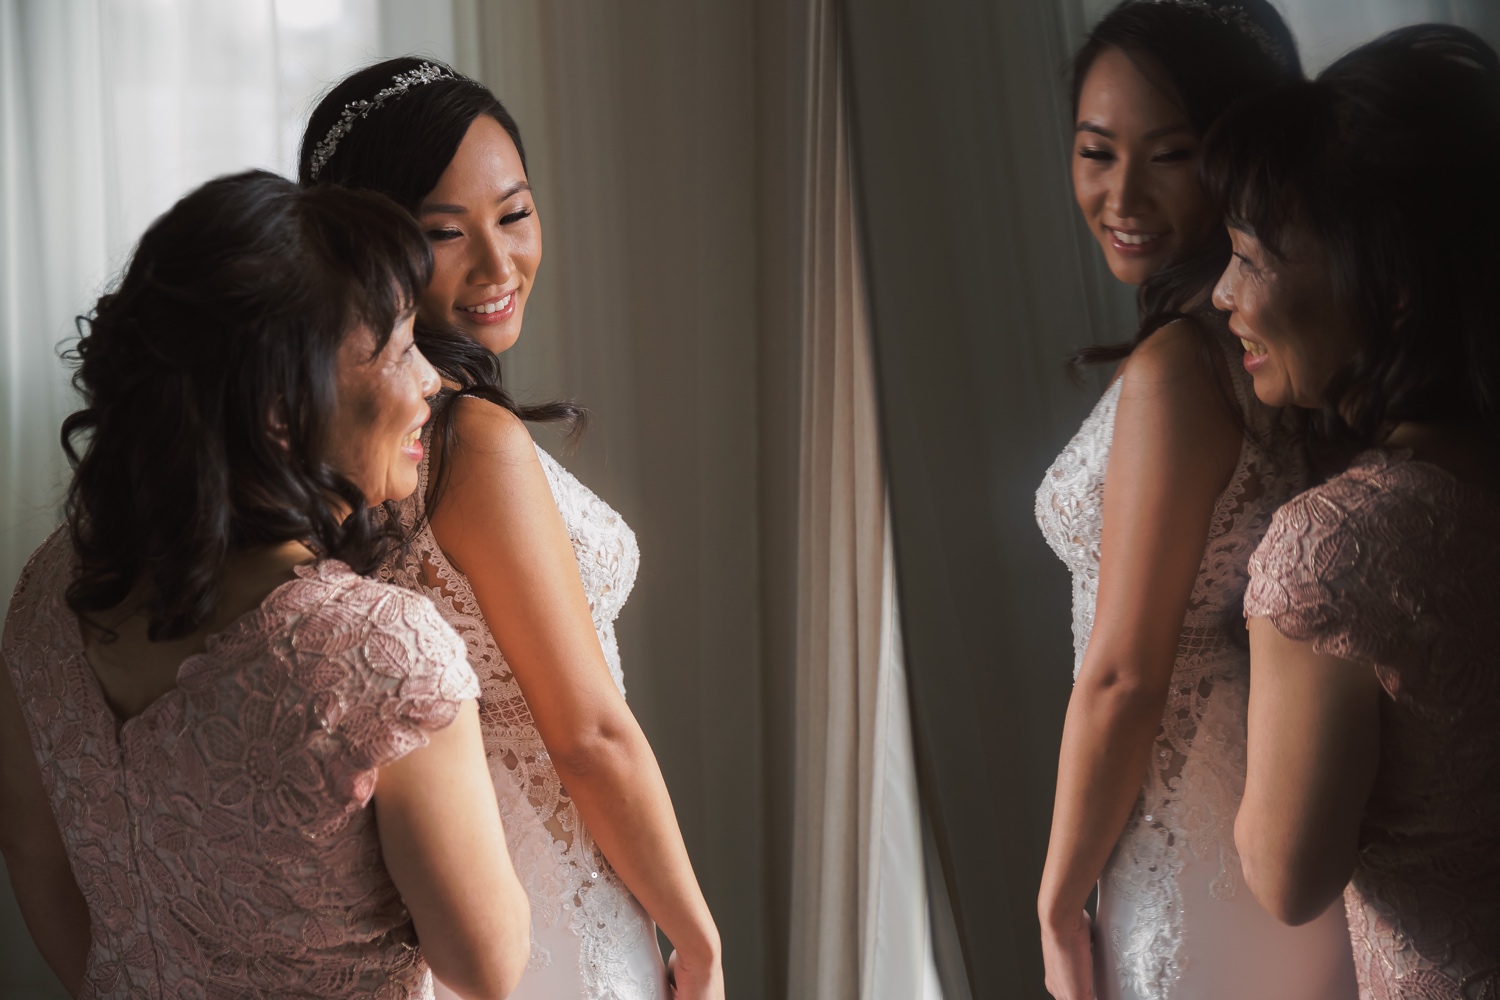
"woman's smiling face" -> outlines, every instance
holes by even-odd
[[[1218,220],[1196,176],[1199,141],[1184,112],[1151,81],[1121,49],[1105,48],[1090,66],[1079,93],[1072,172],[1076,200],[1091,232],[1103,250],[1112,274],[1120,281],[1137,286],[1174,258],[1183,248],[1206,236]]]
[[[1292,228],[1285,237],[1284,257],[1272,253],[1252,232],[1230,227],[1233,256],[1213,292],[1213,305],[1229,314],[1229,328],[1245,347],[1244,366],[1253,378],[1256,395],[1264,404],[1320,408],[1328,382],[1357,350],[1358,342],[1348,317],[1336,306],[1328,252],[1306,229]]]
[[[420,351],[413,340],[413,315],[402,317],[380,351],[375,351],[376,337],[363,325],[348,333],[338,350],[335,373],[336,398],[329,431],[328,463],[361,490],[368,505],[406,498],[416,489],[423,450],[419,435],[431,412],[425,398],[440,389],[439,377]]]
[[[542,254],[541,229],[521,159],[512,139],[494,118],[482,114],[474,120],[443,175],[418,208],[418,219],[433,247],[434,275],[421,299],[420,312],[424,322],[463,329],[492,352],[499,353],[514,345],[521,331],[524,309]]]

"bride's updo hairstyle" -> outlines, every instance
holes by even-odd
[[[514,143],[524,171],[527,157],[519,128],[510,113],[488,88],[433,59],[402,57],[379,62],[349,75],[330,91],[312,112],[301,143],[298,178],[304,186],[331,184],[380,192],[415,214],[425,196],[436,187],[475,119],[484,114],[498,122]],[[452,445],[447,404],[459,394],[482,397],[529,421],[562,421],[571,426],[575,435],[581,431],[586,413],[580,406],[567,401],[530,405],[518,404],[503,387],[498,358],[461,330],[425,324],[419,312],[415,333],[420,350],[457,392],[445,392],[434,403],[434,433],[442,433],[445,445]],[[340,127],[353,106],[347,130]],[[359,102],[379,104],[365,109]]]
[[[65,509],[81,571],[66,593],[67,605],[83,618],[116,607],[134,592],[143,595],[153,641],[189,635],[214,613],[226,556],[237,550],[298,539],[367,573],[384,553],[386,537],[366,514],[362,491],[325,461],[336,394],[336,359],[343,339],[361,325],[372,331],[378,352],[431,278],[431,248],[408,214],[382,196],[332,187],[307,190],[271,173],[253,171],[208,182],[181,200],[147,229],[117,287],[101,297],[89,316],[79,318],[73,381],[85,404],[62,423],[62,443],[74,470]]]
[[[1292,32],[1267,0],[1123,0],[1100,19],[1072,60],[1071,107],[1076,121],[1084,81],[1097,58],[1108,49],[1119,49],[1158,90],[1179,107],[1193,132],[1201,139],[1220,116],[1237,100],[1302,78],[1300,59]],[[1158,271],[1140,287],[1139,300],[1143,323],[1134,342],[1085,348],[1073,356],[1073,363],[1093,363],[1123,359],[1146,336],[1173,320],[1207,308],[1207,293],[1229,260],[1230,244],[1222,227],[1215,227],[1206,244],[1188,249],[1181,258]]]
[[[1293,230],[1309,236],[1327,252],[1336,309],[1351,322],[1360,347],[1352,360],[1331,379],[1313,426],[1340,457],[1382,441],[1396,422],[1477,422],[1500,445],[1500,316],[1492,291],[1500,266],[1500,203],[1495,196],[1495,169],[1500,160],[1500,59],[1485,41],[1463,28],[1430,24],[1398,29],[1343,56],[1312,81],[1289,86],[1233,109],[1210,131],[1201,168],[1209,194],[1222,206],[1229,225],[1252,233],[1267,251],[1282,262]]]

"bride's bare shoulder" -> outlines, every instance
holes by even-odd
[[[473,451],[477,455],[510,455],[514,453],[535,459],[535,451],[530,433],[524,422],[513,411],[482,398],[465,396],[452,401],[449,415],[452,431],[452,443],[458,455]]]

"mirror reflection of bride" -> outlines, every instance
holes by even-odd
[[[1239,613],[1249,557],[1276,507],[1305,486],[1299,447],[1282,414],[1257,402],[1230,335],[1208,304],[1208,293],[1229,255],[1224,231],[1196,176],[1198,144],[1213,120],[1236,98],[1300,75],[1295,42],[1268,3],[1127,2],[1102,18],[1075,59],[1073,181],[1078,204],[1116,279],[1142,288],[1142,330],[1132,345],[1081,351],[1080,361],[1120,360],[1117,375],[1083,426],[1048,471],[1037,495],[1037,518],[1050,545],[1073,573],[1075,682],[1064,729],[1051,836],[1039,901],[1048,988],[1056,998],[1353,997],[1354,983],[1346,923],[1340,906],[1301,928],[1284,928],[1263,911],[1242,883],[1232,824],[1244,785],[1248,660]],[[1083,907],[1098,882],[1097,922],[1093,927]]]

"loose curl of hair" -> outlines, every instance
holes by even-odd
[[[1308,233],[1329,255],[1334,303],[1352,324],[1361,347],[1330,382],[1312,426],[1328,457],[1340,461],[1383,440],[1395,424],[1406,421],[1472,421],[1500,444],[1500,321],[1489,291],[1500,268],[1500,207],[1493,195],[1495,163],[1500,162],[1500,58],[1475,34],[1454,26],[1430,24],[1398,29],[1343,56],[1312,81],[1290,86],[1238,106],[1217,123],[1206,143],[1201,172],[1210,195],[1222,206],[1229,225],[1249,232],[1282,261],[1292,231]]]
[[[1302,78],[1301,65],[1294,37],[1276,10],[1264,0],[1210,0],[1215,8],[1235,8],[1262,33],[1273,49],[1269,52],[1242,29],[1202,9],[1150,0],[1124,0],[1101,18],[1073,59],[1071,92],[1073,116],[1076,121],[1082,89],[1089,70],[1104,51],[1115,48],[1127,55],[1138,70],[1179,108],[1197,137],[1205,136],[1215,121],[1238,99]],[[1122,360],[1155,331],[1176,320],[1187,319],[1205,340],[1223,335],[1223,320],[1208,303],[1208,293],[1230,259],[1230,245],[1224,228],[1216,225],[1208,237],[1153,274],[1138,290],[1140,325],[1132,341],[1081,348],[1068,359],[1072,367]]]
[[[305,185],[338,185],[381,192],[415,215],[423,199],[435,188],[474,120],[484,114],[498,122],[513,141],[524,169],[527,161],[520,131],[512,116],[488,88],[433,59],[400,57],[373,64],[346,77],[322,99],[311,115],[300,146],[299,182]],[[463,396],[482,398],[530,422],[561,422],[575,441],[587,425],[587,410],[569,399],[532,405],[518,403],[504,387],[498,357],[459,328],[434,326],[419,317],[414,330],[418,346],[451,387],[433,401],[433,427],[444,455],[455,445],[450,404]],[[314,179],[311,166],[313,148],[326,136],[350,102],[369,99],[399,76],[425,64],[440,67],[454,76],[420,84],[357,120]],[[443,462],[431,502],[436,503],[449,467]]]
[[[86,404],[64,421],[60,437],[74,472],[64,508],[81,569],[66,591],[67,606],[86,620],[140,594],[153,642],[190,634],[215,613],[225,559],[234,551],[298,540],[365,573],[377,564],[392,537],[368,515],[362,491],[327,462],[339,345],[358,326],[372,331],[379,351],[431,278],[431,248],[408,214],[379,194],[328,187],[306,189],[262,170],[212,180],[181,200],[146,230],[121,281],[78,324],[73,382]]]

